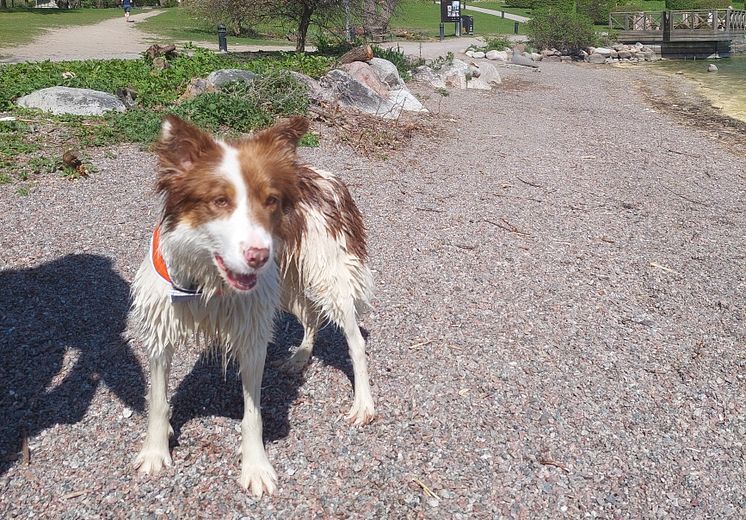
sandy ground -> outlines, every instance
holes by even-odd
[[[256,502],[238,487],[237,429],[241,412],[240,386],[232,369],[224,379],[221,368],[194,348],[178,353],[171,378],[175,466],[157,477],[137,477],[130,466],[144,435],[147,371],[139,340],[123,341],[129,284],[146,250],[156,214],[153,192],[154,156],[129,145],[102,151],[93,160],[99,170],[88,179],[73,182],[50,176],[39,179],[30,196],[19,196],[12,185],[0,186],[0,267],[0,517],[91,518],[321,518],[740,518],[746,513],[745,435],[746,184],[742,160],[710,131],[683,125],[645,104],[635,84],[649,80],[637,71],[546,63],[540,72],[505,68],[505,83],[493,92],[452,92],[447,98],[423,90],[436,132],[385,158],[362,158],[329,138],[301,153],[314,165],[339,172],[349,184],[369,225],[371,262],[377,280],[374,308],[361,322],[368,334],[371,377],[380,417],[365,429],[346,426],[341,417],[351,403],[350,367],[341,335],[327,328],[318,339],[314,362],[300,379],[266,368],[262,405],[268,454],[281,479],[276,496]],[[297,323],[281,318],[269,360],[283,359],[302,336]]]

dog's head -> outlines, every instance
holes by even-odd
[[[239,292],[253,289],[261,269],[273,259],[274,238],[283,239],[285,214],[292,209],[299,196],[297,150],[298,142],[308,128],[308,120],[299,116],[280,121],[275,126],[242,139],[224,142],[217,140],[190,124],[174,116],[168,116],[163,122],[161,134],[155,148],[159,161],[159,170],[156,189],[163,199],[163,228],[165,232],[179,235],[197,255],[208,256],[228,285]]]

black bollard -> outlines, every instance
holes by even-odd
[[[519,23],[520,22],[516,21],[514,23],[514,34],[516,34],[516,36],[519,32]]]
[[[218,36],[218,43],[220,52],[227,52],[227,36],[226,38],[227,33],[226,28],[223,24],[219,24],[217,28]]]

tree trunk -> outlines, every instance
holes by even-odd
[[[5,9],[7,9],[7,0],[0,0],[0,8]]]
[[[304,5],[299,22],[296,46],[296,52],[304,52],[308,29],[309,29],[311,18],[313,14],[313,8],[305,3]]]

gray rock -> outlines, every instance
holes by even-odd
[[[589,56],[588,61],[593,64],[604,64],[606,60],[605,56],[599,53],[594,53]]]
[[[240,81],[248,83],[254,80],[257,75],[252,72],[239,69],[222,69],[213,72],[208,75],[206,79],[209,84],[219,89],[228,84],[231,83]]]
[[[514,49],[512,59],[513,64],[525,66],[534,68],[538,68],[538,64],[518,51],[518,49]],[[554,54],[550,55],[546,54],[548,55],[544,55],[544,60],[552,61],[550,59],[555,57]],[[558,56],[556,61],[560,61]]]
[[[489,86],[501,84],[501,78],[495,66],[488,62],[481,62],[478,64],[473,64],[472,67],[478,69],[479,74],[478,78],[483,82]],[[474,88],[468,84],[467,88]]]
[[[597,54],[595,53],[602,55],[604,58],[612,56],[612,54],[616,54],[617,53],[613,50],[608,48],[599,47],[601,48],[595,48],[593,53],[591,54]]]
[[[542,61],[549,62],[553,62],[557,63],[561,61],[561,57],[560,56],[552,55],[548,55],[550,56],[545,56]]]
[[[88,115],[100,115],[111,111],[124,112],[126,108],[125,104],[115,95],[94,90],[64,87],[50,87],[33,92],[16,100],[19,107],[38,109],[55,114]]]
[[[335,69],[328,73],[319,80],[320,86],[328,91],[333,101],[341,105],[366,113],[386,118],[397,118],[401,112],[402,108],[394,103],[389,99],[382,97],[370,88],[355,79],[343,70]]]
[[[328,91],[321,87],[318,81],[304,74],[294,71],[289,71],[290,75],[300,82],[304,84],[308,87],[308,94],[310,99],[316,103],[332,101],[333,97]]]
[[[467,50],[464,54],[469,57],[474,57],[474,51],[470,50]]]
[[[618,57],[621,59],[627,59],[631,58],[632,55],[630,51],[626,50],[622,50],[618,52]]]
[[[491,50],[486,53],[485,57],[490,60],[497,60],[505,62],[508,60],[508,54],[503,51]]]
[[[445,88],[445,83],[442,77],[434,72],[430,67],[424,66],[419,66],[412,71],[412,76],[415,81],[428,85],[433,88]]]
[[[572,57],[568,55],[564,55],[560,57],[560,61],[564,63],[568,63],[572,61]]]
[[[451,64],[445,66],[440,70],[439,74],[446,86],[455,87],[453,88],[463,89],[467,88],[467,82],[466,75],[469,70],[468,64],[462,60],[454,59]]]
[[[341,65],[339,68],[347,73],[356,80],[371,89],[379,95],[384,98],[388,97],[388,86],[381,81],[376,73],[367,63],[359,61],[355,61],[350,63]]]
[[[368,63],[375,74],[376,74],[380,81],[392,88],[398,88],[404,85],[404,82],[400,76],[397,67],[391,62],[384,59],[373,57]]]
[[[707,71],[710,72],[716,72],[718,71],[718,67],[714,64],[709,64],[708,67]]]
[[[541,54],[537,53],[531,53],[531,59],[536,62],[541,61],[543,57]]]

